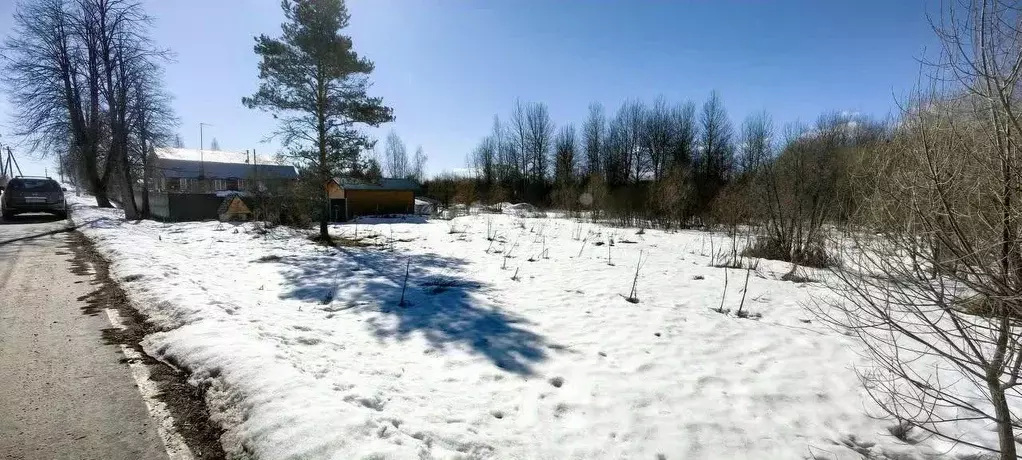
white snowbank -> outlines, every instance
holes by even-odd
[[[852,366],[859,362],[854,341],[810,321],[798,302],[827,294],[821,286],[777,281],[787,265],[764,262],[763,277],[750,278],[745,308],[764,317],[757,322],[711,312],[720,303],[724,269],[709,267],[707,234],[612,229],[554,219],[527,219],[495,214],[457,218],[454,224],[465,233],[452,233],[447,222],[333,225],[331,233],[389,246],[392,229],[394,253],[376,248],[331,249],[312,245],[302,234],[280,228],[263,235],[251,223],[216,231],[217,223],[124,223],[111,211],[81,205],[75,213],[85,232],[111,260],[115,278],[142,277],[123,284],[134,302],[162,331],[145,338],[146,352],[193,371],[192,383],[205,386],[213,416],[226,427],[223,442],[230,455],[272,459],[441,458],[548,459],[590,458],[701,459],[862,458],[853,448],[882,458],[902,452],[907,459],[948,447],[933,440],[910,446],[889,436],[887,423],[872,419]],[[737,309],[744,271],[732,269],[725,304]],[[636,304],[626,302],[640,250],[644,256]],[[407,306],[398,306],[408,264]],[[488,222],[496,232],[495,241],[487,241]],[[585,244],[572,238],[576,233],[589,238]]]

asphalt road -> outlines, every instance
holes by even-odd
[[[102,330],[112,328],[105,316],[83,314],[87,307],[83,299],[95,289],[92,275],[79,275],[72,272],[72,252],[69,246],[75,241],[70,233],[43,234],[67,226],[67,222],[31,216],[22,216],[9,222],[0,221],[0,242],[20,238],[18,242],[0,243],[0,459],[167,459],[168,455],[119,346],[104,341]]]

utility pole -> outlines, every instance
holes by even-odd
[[[211,124],[205,123],[200,122],[200,149],[199,147],[200,153],[200,158],[201,174],[203,178],[205,177],[204,166],[204,160],[203,156],[204,142],[203,128],[206,126],[212,126]]]
[[[14,171],[17,170],[17,175],[23,175],[19,165],[14,157],[10,147],[6,146],[7,155],[6,162],[0,157],[0,176],[7,175],[13,177],[15,176]],[[2,149],[0,149],[0,156],[2,156]]]

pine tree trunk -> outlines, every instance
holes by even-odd
[[[319,235],[321,240],[325,242],[330,242],[328,227],[329,211],[330,203],[327,185],[332,178],[330,176],[330,169],[327,163],[327,138],[326,119],[323,108],[326,98],[322,83],[319,86],[319,109],[317,114],[318,122],[319,171],[320,181],[322,206],[321,210]]]

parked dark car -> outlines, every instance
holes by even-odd
[[[0,212],[5,220],[18,214],[25,213],[35,213],[39,212],[53,214],[61,218],[67,218],[68,208],[64,194],[64,190],[57,181],[47,177],[33,177],[19,176],[9,180],[0,197]]]

